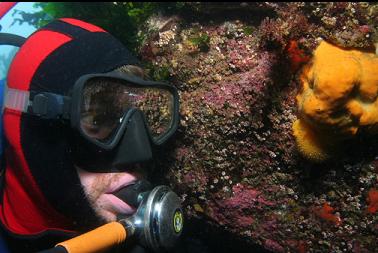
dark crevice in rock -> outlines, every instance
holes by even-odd
[[[180,244],[176,248],[174,253],[194,253],[192,252],[201,253],[227,253],[231,252],[236,253],[245,253],[249,252],[258,253],[271,253],[271,252],[256,244],[250,244],[243,240],[241,238],[214,226],[207,224],[200,220],[193,218],[186,221],[183,239]]]

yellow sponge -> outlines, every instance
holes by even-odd
[[[362,131],[372,134],[378,133],[378,56],[373,52],[366,52],[353,49],[343,49],[326,42],[322,41],[315,51],[313,58],[303,69],[300,79],[302,88],[297,97],[297,102],[299,114],[299,120],[293,123],[293,132],[300,150],[308,159],[320,161],[326,159],[330,156],[326,150],[344,139],[353,138],[358,132]]]
[[[321,142],[319,138],[313,130],[302,120],[296,120],[293,124],[293,131],[296,138],[299,149],[304,156],[309,159],[318,162],[322,161],[327,160],[330,156],[326,146]]]

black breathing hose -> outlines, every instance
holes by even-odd
[[[10,45],[20,47],[23,45],[26,40],[26,38],[14,34],[4,33],[0,33],[0,45]]]
[[[62,246],[59,246],[49,249],[38,252],[39,253],[67,253],[67,250]]]

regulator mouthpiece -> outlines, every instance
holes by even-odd
[[[123,219],[120,222],[125,224],[129,234],[134,234],[137,238],[140,244],[156,252],[164,252],[174,248],[174,247],[181,235],[184,221],[180,198],[168,187],[163,185],[155,187],[155,188],[148,192],[142,192],[136,193],[135,189],[145,189],[145,186],[138,185],[131,188],[131,192],[134,192],[134,197],[131,197],[134,202],[139,201],[139,206],[135,214],[129,218]],[[129,197],[133,195],[129,193]]]

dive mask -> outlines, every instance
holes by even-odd
[[[114,150],[116,146],[123,151],[129,152],[128,157],[119,159],[118,164],[139,162],[147,160],[151,157],[149,144],[150,140],[155,146],[164,143],[177,129],[179,117],[179,104],[178,93],[175,87],[165,83],[150,81],[133,76],[116,72],[101,74],[89,74],[81,76],[76,82],[72,90],[72,96],[63,96],[55,93],[26,91],[8,88],[6,98],[5,107],[9,109],[28,113],[44,119],[69,121],[72,128],[76,129],[84,138],[105,152]]]

